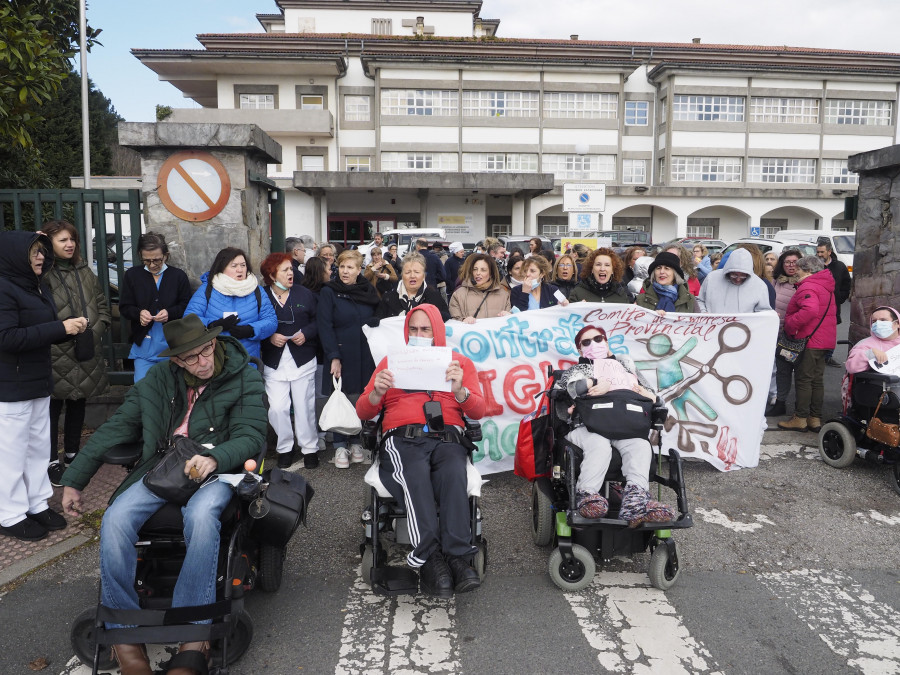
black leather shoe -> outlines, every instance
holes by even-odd
[[[767,407],[765,411],[765,417],[780,416],[786,416],[786,406],[785,402],[775,400],[775,402]]]
[[[36,514],[27,513],[27,518],[39,524],[49,531],[61,530],[67,527],[67,522],[63,516],[49,508],[41,512]]]
[[[47,529],[39,523],[34,521],[27,516],[26,518],[8,527],[0,526],[0,534],[6,535],[27,541],[33,541],[43,539],[47,534]]]
[[[319,458],[317,452],[312,452],[314,453],[303,454],[304,464],[304,468],[309,469],[317,468],[319,465]]]
[[[447,561],[452,573],[454,584],[454,589],[456,593],[463,593],[477,589],[482,584],[478,574],[468,561],[464,558],[455,556],[447,556]]]
[[[420,588],[423,593],[440,598],[448,599],[452,597],[454,588],[453,576],[447,563],[440,551],[434,551],[420,569]]]
[[[281,469],[286,469],[293,465],[294,458],[294,454],[293,450],[285,453],[279,453],[277,461],[277,467]]]
[[[841,362],[837,361],[833,358],[828,358],[825,362],[827,366],[839,368],[843,367],[845,365]]]

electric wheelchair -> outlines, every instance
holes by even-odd
[[[366,537],[360,546],[362,578],[370,583],[374,593],[389,596],[416,594],[418,590],[418,573],[404,563],[400,565],[388,565],[389,554],[411,546],[408,530],[408,522],[405,504],[396,501],[381,481],[379,470],[383,441],[380,416],[377,420],[364,421],[361,435],[363,447],[371,454],[373,461],[365,476],[365,483],[371,487],[361,518]],[[481,427],[479,422],[466,419],[465,429],[458,435],[458,441],[469,451],[466,465],[470,520],[471,542],[477,549],[473,561],[473,567],[483,581],[487,564],[487,541],[482,532],[482,516],[479,503],[483,481],[472,461],[472,453],[476,448],[475,443],[481,440]]]
[[[643,523],[633,528],[617,516],[621,504],[617,488],[624,480],[621,471],[621,457],[614,447],[604,483],[604,495],[609,501],[609,511],[604,518],[591,519],[581,516],[576,508],[576,485],[584,450],[564,437],[578,424],[577,412],[571,418],[568,411],[573,402],[565,390],[553,386],[565,371],[549,370],[548,390],[537,395],[548,395],[549,428],[543,440],[547,474],[537,476],[532,483],[532,534],[535,545],[557,544],[549,559],[549,572],[554,584],[566,591],[577,591],[589,586],[596,571],[596,561],[651,550],[648,574],[654,587],[666,591],[676,583],[681,567],[672,530],[692,527],[693,521],[688,509],[681,457],[675,449],[670,449],[667,456],[662,455],[661,432],[669,411],[659,398],[652,407],[650,425],[656,436],[655,460],[651,465],[649,480],[672,490],[677,499],[678,514],[675,520],[663,523]],[[668,465],[667,475],[663,475],[663,462]]]
[[[900,494],[900,429],[900,377],[871,371],[849,374],[849,403],[846,410],[823,425],[819,432],[819,452],[824,462],[833,467],[842,468],[850,466],[857,455],[869,461],[890,466],[892,470],[890,483],[895,493]]]
[[[306,504],[313,492],[300,476],[275,469],[263,476],[255,471],[262,468],[266,450],[264,446],[257,460],[247,460],[243,477],[237,483],[231,500],[221,515],[220,545],[216,581],[216,601],[209,605],[171,608],[171,600],[186,550],[181,507],[171,503],[165,504],[141,528],[137,542],[138,560],[134,582],[141,610],[115,610],[98,604],[83,611],[73,623],[69,637],[76,656],[97,675],[99,670],[118,668],[108,649],[112,644],[133,643],[165,644],[194,641],[210,641],[210,673],[227,675],[229,665],[239,659],[249,647],[253,636],[253,621],[243,607],[244,593],[257,587],[266,592],[275,592],[280,587],[287,544],[300,522],[305,522]],[[142,443],[113,446],[102,457],[103,462],[133,468],[141,457]],[[129,628],[106,629],[105,622],[133,625]],[[198,624],[193,622],[206,620],[212,623]]]

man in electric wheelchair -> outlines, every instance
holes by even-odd
[[[63,508],[69,516],[82,513],[81,491],[100,467],[103,454],[109,447],[128,442],[142,442],[142,456],[112,497],[102,520],[100,544],[101,605],[114,610],[140,610],[135,584],[138,534],[145,522],[168,501],[149,490],[143,479],[156,463],[172,434],[186,436],[208,449],[193,455],[184,464],[183,473],[201,484],[211,473],[240,471],[244,461],[257,455],[265,440],[267,417],[263,396],[264,386],[260,371],[249,366],[249,355],[236,339],[220,335],[221,327],[209,329],[193,314],[164,325],[164,334],[169,348],[160,354],[171,359],[152,368],[144,379],[134,385],[115,414],[96,431],[63,476]],[[207,606],[215,601],[220,538],[220,517],[235,493],[229,483],[218,479],[201,485],[182,508],[186,554],[176,581],[171,607]],[[206,671],[209,642],[185,642],[167,672],[185,675]],[[123,674],[153,674],[143,644],[115,644],[112,649]],[[107,630],[124,627],[107,621]]]
[[[613,439],[589,429],[590,423],[586,416],[613,410],[612,404],[590,403],[582,408],[578,402],[588,397],[602,396],[616,390],[633,391],[651,402],[656,400],[656,393],[638,372],[630,358],[610,353],[605,329],[588,325],[581,329],[574,339],[580,356],[579,362],[565,371],[555,386],[565,390],[574,403],[568,411],[571,416],[578,406],[579,417],[575,426],[565,437],[584,451],[576,487],[576,507],[582,517],[596,519],[604,517],[609,509],[608,500],[601,493],[614,448],[621,454],[623,476],[626,480],[625,488],[615,495],[621,502],[618,512],[620,520],[626,520],[632,528],[644,522],[667,522],[675,519],[675,512],[664,504],[652,499],[649,490],[650,466],[653,454],[646,430],[634,437],[629,437],[625,428],[628,422],[627,406],[625,415],[616,414],[615,424],[623,428],[607,427],[610,432],[619,431]]]
[[[476,369],[470,359],[454,351],[446,372],[446,381],[451,382],[451,391],[410,391],[393,388],[394,375],[387,367],[387,357],[380,362],[356,406],[358,416],[366,421],[383,414],[380,479],[395,500],[406,505],[412,550],[407,557],[408,566],[420,569],[420,586],[425,593],[443,598],[479,588],[481,579],[471,564],[478,549],[472,545],[471,517],[467,492],[467,450],[463,436],[464,416],[478,420],[484,415],[484,401],[479,389]],[[404,335],[409,346],[446,346],[445,327],[438,308],[424,303],[410,311],[405,318]]]

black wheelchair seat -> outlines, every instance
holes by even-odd
[[[882,410],[895,410],[900,409],[900,377],[876,372],[861,372],[854,375],[852,386],[852,397],[855,404],[869,408],[877,407],[883,393],[887,392],[888,396],[882,404]]]

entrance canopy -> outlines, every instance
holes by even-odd
[[[394,193],[420,193],[423,189],[444,195],[458,195],[478,193],[486,195],[508,195],[528,199],[550,192],[554,186],[554,175],[546,173],[486,173],[416,172],[349,172],[327,171],[298,171],[293,173],[293,187],[310,195],[319,195],[329,192],[368,192],[388,189]]]

